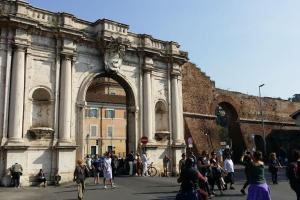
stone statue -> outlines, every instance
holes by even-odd
[[[104,56],[105,70],[108,72],[119,72],[120,68],[121,67],[123,58],[125,54],[125,46],[121,44],[120,44],[118,39],[114,40],[106,47],[105,55]]]

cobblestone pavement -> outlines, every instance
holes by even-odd
[[[111,200],[169,200],[174,199],[179,187],[179,186],[176,182],[176,178],[169,178],[157,177],[153,178],[149,177],[117,177],[115,181],[117,186],[117,189],[108,189],[106,190],[102,189],[102,185],[94,185],[90,177],[87,182],[86,200],[102,199]],[[20,189],[10,188],[0,188],[0,200],[25,200],[39,200],[43,199],[52,200],[76,200],[76,185],[73,183],[69,183],[58,187],[50,186],[45,188],[41,187],[25,187]],[[271,192],[273,200],[295,200],[296,198],[294,192],[290,189],[282,171],[279,176],[281,180],[278,185],[274,185],[270,184]],[[228,200],[240,200],[247,198],[239,193],[242,186],[242,179],[243,177],[242,172],[238,172],[237,175],[236,190],[231,190],[225,191],[225,196],[217,196],[213,199]]]

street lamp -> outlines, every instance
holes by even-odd
[[[261,86],[262,87],[266,84],[263,84],[259,85],[259,96],[260,102],[259,100],[260,104],[260,108],[261,120],[263,132],[264,148],[264,152],[266,155],[266,138],[265,134],[264,121],[262,106],[261,90]]]
[[[90,134],[88,134],[86,135],[87,145],[87,155],[89,155],[89,142]]]

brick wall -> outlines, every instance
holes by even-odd
[[[185,137],[192,136],[195,143],[195,151],[199,152],[203,150],[219,149],[220,140],[217,131],[217,126],[216,121],[214,118],[216,106],[221,104],[220,103],[225,102],[233,107],[238,116],[238,119],[236,123],[236,128],[240,129],[241,133],[240,140],[245,142],[247,148],[252,149],[253,145],[253,134],[263,136],[263,131],[261,121],[259,97],[215,88],[215,83],[203,72],[195,65],[191,63],[187,63],[183,65],[183,75],[182,79],[183,89],[183,109],[184,113]],[[300,103],[296,103],[276,98],[263,97],[262,102],[263,114],[265,122],[265,131],[266,135],[270,134],[275,129],[293,129],[297,128],[293,124],[293,120],[289,115],[291,114],[300,108]],[[240,144],[232,144],[236,146]],[[211,142],[207,139],[210,138]],[[194,115],[190,113],[196,113]]]

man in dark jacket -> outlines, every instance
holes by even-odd
[[[86,166],[84,165],[83,164],[83,160],[79,159],[78,161],[77,159],[77,165],[74,172],[74,176],[73,181],[77,183],[78,189],[78,200],[83,200],[84,196],[85,188],[85,181],[86,177],[88,177],[89,172]]]
[[[197,200],[202,198],[198,195],[199,185],[199,179],[203,179],[204,181],[208,180],[206,178],[202,176],[200,172],[198,170],[194,169],[194,163],[195,161],[191,158],[187,158],[185,163],[185,167],[182,171],[179,178],[178,177],[178,182],[181,183],[181,192],[176,196],[176,200]]]
[[[295,192],[297,196],[297,200],[300,200],[300,151],[298,150],[294,150],[293,152],[293,156],[294,162],[291,162],[287,168],[286,174],[289,180],[290,185],[291,187]]]

